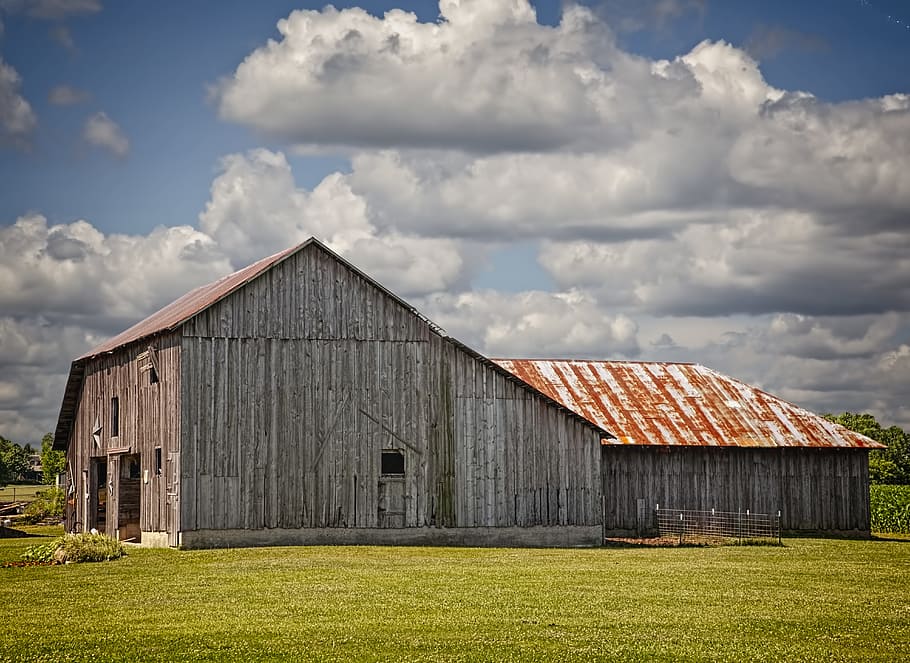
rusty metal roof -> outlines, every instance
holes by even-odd
[[[761,390],[700,365],[681,363],[567,360],[493,359],[500,365],[573,411],[614,434],[616,439],[604,439],[604,444],[680,446],[879,448],[883,445]]]
[[[99,345],[80,357],[76,361],[87,359],[112,351],[129,343],[166,331],[172,330],[258,276],[277,263],[294,253],[312,240],[285,250],[260,260],[244,268],[205,285],[200,286],[184,295],[123,332]]]

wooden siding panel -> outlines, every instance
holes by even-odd
[[[190,388],[182,415],[193,456],[184,463],[184,482],[191,482],[192,504],[184,505],[187,528],[379,527],[380,456],[383,449],[398,449],[405,455],[404,518],[405,526],[487,527],[521,525],[597,524],[600,514],[600,448],[598,431],[553,406],[503,373],[437,334],[425,321],[315,246],[299,252],[184,325],[183,376]]]
[[[868,451],[860,449],[815,449],[651,448],[610,446],[602,449],[603,483],[606,517],[604,525],[607,531],[636,530],[637,499],[645,499],[649,511],[656,507],[707,510],[714,508],[725,511],[750,510],[756,513],[781,513],[784,530],[869,532],[868,481]]]
[[[164,465],[169,453],[178,453],[180,449],[181,350],[179,335],[163,335],[87,361],[82,387],[77,403],[67,451],[67,460],[77,491],[74,497],[75,518],[87,528],[91,522],[85,497],[85,488],[79,478],[84,470],[89,471],[92,458],[107,458],[112,449],[127,449],[132,453],[140,455],[140,529],[147,532],[164,532],[167,528],[167,479]],[[139,369],[147,362],[139,358],[150,346],[155,347],[158,382],[152,384],[149,371]],[[114,396],[119,400],[119,436],[111,437],[111,400]],[[116,511],[109,507],[107,529],[112,535],[117,529],[113,519]],[[162,466],[160,475],[155,471],[156,447],[161,447]],[[93,431],[96,420],[100,426],[100,444],[95,445]],[[109,475],[120,464],[108,458]]]

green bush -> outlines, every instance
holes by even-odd
[[[910,486],[902,485],[871,485],[870,490],[871,529],[876,532],[910,533]]]
[[[55,552],[63,545],[63,536],[48,542],[31,546],[21,555],[22,559],[28,562],[55,562]]]
[[[64,561],[79,562],[106,561],[121,558],[125,553],[124,548],[121,542],[104,534],[81,533],[63,537],[62,549]]]
[[[36,499],[27,506],[24,512],[22,520],[27,524],[36,524],[48,520],[59,520],[63,518],[65,499],[65,493],[63,489],[59,488],[49,488],[36,493]]]
[[[84,562],[107,561],[120,558],[126,553],[121,542],[104,534],[81,533],[79,534],[69,534],[51,541],[29,547],[22,555],[23,560],[30,562]]]

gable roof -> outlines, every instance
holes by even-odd
[[[469,355],[487,365],[507,379],[538,395],[551,405],[587,426],[595,429],[604,437],[613,437],[610,432],[577,413],[481,354],[455,339],[409,304],[312,236],[303,243],[260,260],[244,268],[208,284],[196,288],[119,334],[95,347],[72,362],[55,431],[53,449],[64,450],[67,444],[78,401],[87,361],[103,354],[114,352],[127,345],[177,329],[197,315],[230,295],[288,258],[309,246],[317,247],[425,322],[436,333]]]
[[[754,387],[697,364],[677,363],[565,360],[493,359],[500,365],[592,422],[614,433],[616,437],[603,443],[615,445],[669,446],[884,448],[882,444]]]

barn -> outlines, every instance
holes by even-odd
[[[66,449],[71,497],[68,516],[71,528],[99,530],[145,544],[193,547],[325,543],[404,543],[498,545],[595,545],[601,538],[600,443],[609,433],[447,335],[406,303],[316,240],[312,239],[193,291],[71,363],[55,436],[55,448]]]
[[[752,509],[782,510],[787,529],[869,532],[867,452],[877,444],[762,392],[696,365],[488,359],[452,338],[406,303],[314,238],[193,291],[72,362],[55,433],[54,448],[66,451],[68,482],[67,518],[70,529],[95,529],[146,545],[195,547],[338,543],[558,546],[600,544],[604,535],[640,531],[642,504],[694,508],[750,504]]]

